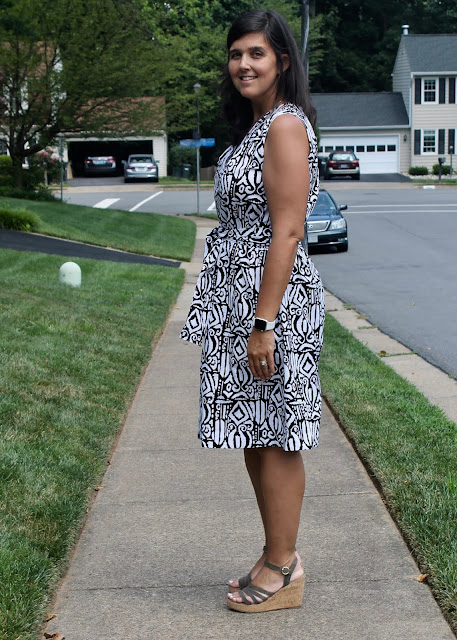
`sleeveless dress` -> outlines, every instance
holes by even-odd
[[[310,147],[309,161],[310,177],[307,218],[314,207],[319,192],[316,138],[311,125],[301,109],[290,103],[274,108],[257,121],[239,145],[230,147],[220,156],[215,177],[215,201],[220,224],[207,236],[202,269],[198,279],[190,310],[180,338],[202,346],[199,429],[202,446],[210,448],[249,448],[277,446],[287,451],[317,448],[321,413],[321,394],[318,370],[318,360],[322,345],[324,317],[324,292],[318,272],[300,243],[289,280],[275,322],[275,374],[266,382],[255,379],[249,369],[247,354],[247,344],[252,328],[266,255],[271,241],[272,231],[262,174],[265,141],[270,126],[274,119],[282,114],[292,114],[301,120],[306,129]]]

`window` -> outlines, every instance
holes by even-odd
[[[356,147],[356,151],[359,152],[365,152],[365,146],[363,145],[359,145]]]
[[[344,151],[344,146],[336,146],[335,149],[337,151]]]
[[[387,147],[387,151],[394,152],[396,151],[396,145],[394,144],[392,145],[388,145]]]
[[[329,152],[333,151],[334,147],[333,149],[333,146],[325,146],[325,152]]]
[[[431,153],[436,153],[436,130],[423,130],[422,135],[422,154]]]
[[[437,104],[438,100],[437,99],[437,79],[422,79],[422,103]]]
[[[354,147],[353,145],[351,146],[347,146],[346,145],[345,150],[349,152],[354,152]]]
[[[7,155],[7,146],[5,141],[4,140],[0,140],[0,155]]]
[[[386,146],[384,145],[377,145],[377,151],[380,152],[385,152],[386,150]]]
[[[321,153],[323,152],[323,147],[321,146],[318,147],[318,152]]]
[[[368,152],[374,152],[375,150],[375,145],[367,145],[366,150]]]

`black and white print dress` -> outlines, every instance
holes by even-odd
[[[252,328],[266,255],[271,241],[272,232],[262,174],[265,141],[270,126],[274,119],[282,114],[292,114],[299,118],[306,128],[310,146],[310,184],[307,211],[308,218],[316,202],[319,189],[316,139],[311,125],[301,109],[289,103],[274,108],[257,121],[239,145],[227,149],[220,157],[215,178],[215,201],[220,225],[207,236],[202,270],[199,276],[190,311],[180,338],[202,346],[199,433],[202,445],[209,448],[249,448],[278,446],[289,452],[317,447],[321,412],[321,397],[318,362],[323,336],[324,312],[324,294],[319,274],[300,243],[292,272],[280,306],[275,328],[275,374],[266,382],[255,379],[249,369],[247,354],[247,344]]]

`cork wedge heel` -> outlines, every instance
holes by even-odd
[[[275,610],[291,608],[297,608],[302,605],[304,589],[305,578],[304,574],[295,580],[291,581],[292,574],[297,564],[297,557],[289,567],[285,566],[281,567],[265,561],[264,565],[273,570],[281,572],[284,577],[284,582],[282,587],[278,591],[273,593],[262,588],[252,584],[242,589],[237,590],[243,602],[239,603],[235,602],[228,598],[227,603],[229,608],[236,611],[246,613],[257,613]]]

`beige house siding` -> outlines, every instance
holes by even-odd
[[[167,136],[164,132],[164,134],[160,136],[155,136],[152,138],[154,159],[158,162],[159,177],[163,177],[167,176]]]
[[[401,92],[408,116],[411,117],[411,102],[410,98],[411,92],[411,72],[409,63],[403,43],[401,41],[395,63],[393,73],[393,92]]]
[[[414,143],[414,133],[417,130],[436,130],[436,149],[434,153],[428,153],[414,154],[414,145],[412,143],[412,166],[424,166],[431,170],[434,164],[438,164],[438,157],[446,157],[445,163],[449,165],[450,159],[448,152],[449,136],[449,129],[457,130],[457,108],[457,104],[415,104],[413,110],[411,126],[411,130],[412,142]],[[444,152],[439,154],[438,143],[438,135],[439,130],[444,130]],[[446,82],[446,102],[449,98],[448,93],[448,82]],[[457,131],[454,134],[457,143]],[[453,158],[453,164],[455,167],[455,155]],[[421,135],[421,152],[422,150],[422,134]]]
[[[423,104],[419,105],[414,105],[413,114],[411,125],[413,129],[445,129],[457,127],[457,104]]]

